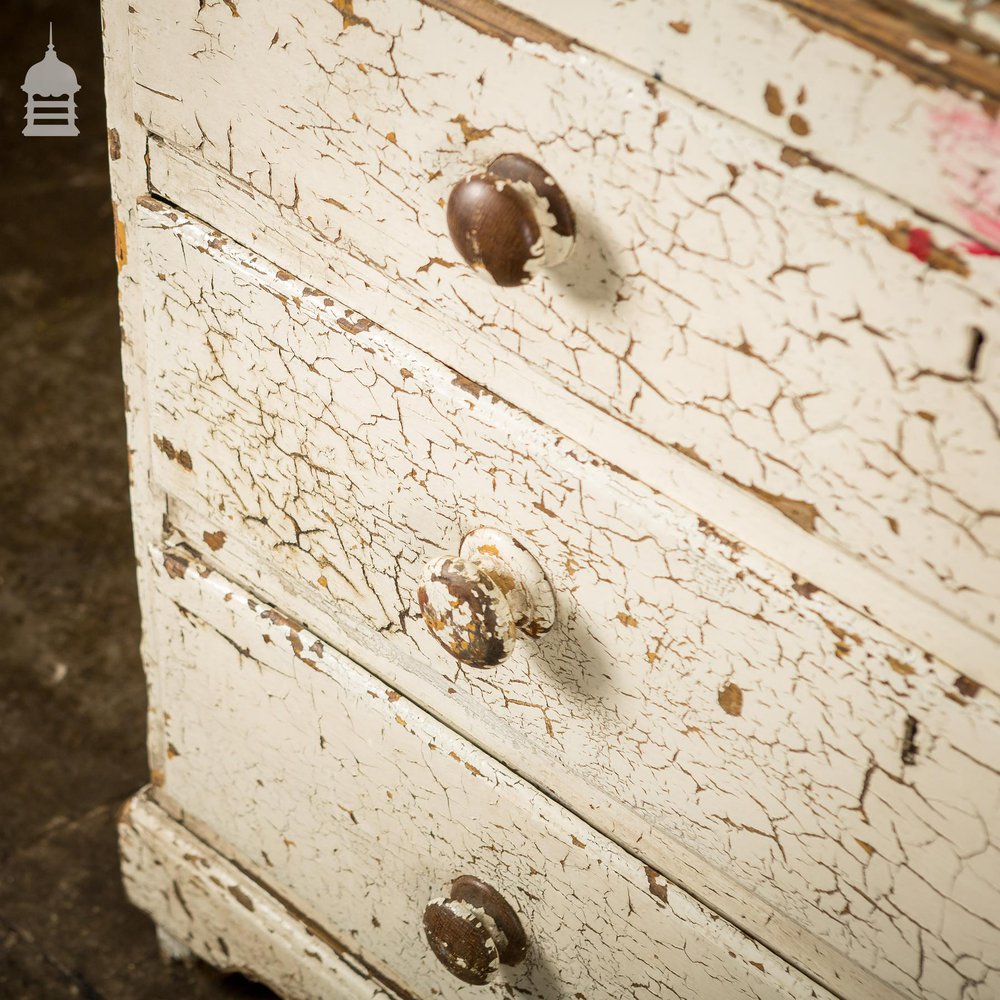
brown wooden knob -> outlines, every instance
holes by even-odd
[[[483,985],[494,979],[501,965],[515,965],[522,961],[527,949],[527,939],[521,923],[513,909],[495,889],[472,876],[462,875],[453,882],[449,896],[432,900],[424,909],[423,924],[426,937],[433,953],[451,974],[466,983]]]
[[[431,633],[450,654],[462,662],[475,667],[492,667],[507,659],[514,650],[518,632],[538,636],[552,628],[555,615],[555,598],[551,586],[538,563],[517,540],[493,529],[477,529],[463,539],[459,555],[439,557],[426,565],[417,594],[422,615]]]
[[[447,206],[447,222],[452,239],[461,256],[479,273],[501,286],[515,286],[525,283],[541,268],[554,266],[567,258],[575,241],[575,221],[569,202],[552,177],[538,163],[517,154],[504,154],[493,161],[484,172],[472,174],[458,183],[452,191]]]

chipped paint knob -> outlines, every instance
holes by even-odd
[[[432,952],[451,974],[466,983],[484,985],[494,979],[501,965],[515,965],[522,961],[527,949],[527,939],[517,914],[497,890],[472,876],[463,875],[454,880],[448,897],[435,899],[428,903],[423,914],[424,931]]]
[[[575,241],[575,221],[571,206],[559,186],[541,166],[528,158],[515,154],[504,154],[493,161],[484,172],[470,174],[453,188],[447,204],[447,222],[452,239],[461,256],[481,275],[504,287],[516,286],[527,282],[539,269],[557,265],[569,256]]]
[[[537,637],[551,629],[555,619],[555,595],[539,564],[520,542],[494,529],[475,529],[464,538],[458,555],[440,557],[427,564],[418,588],[418,601],[424,620],[433,636],[455,659],[474,667],[493,667],[512,655],[519,632]]]

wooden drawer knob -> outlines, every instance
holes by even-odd
[[[517,154],[504,154],[493,161],[484,172],[472,174],[458,183],[452,191],[447,206],[448,227],[455,246],[464,259],[479,273],[501,286],[515,286],[527,282],[539,269],[559,264],[569,256],[575,240],[575,221],[569,202],[552,177],[538,163]]]
[[[426,937],[435,957],[457,978],[469,984],[483,985],[494,979],[501,965],[516,965],[522,960],[527,949],[527,939],[519,919],[513,909],[495,889],[472,876],[459,876],[452,884],[449,896],[432,900],[424,909],[423,924]]]
[[[475,530],[464,538],[458,555],[438,558],[428,563],[418,588],[418,601],[424,619],[432,634],[447,651],[458,660],[475,667],[495,666],[511,655],[519,631],[535,637],[546,632],[554,625],[555,595],[541,567],[520,543],[499,531],[485,528]]]

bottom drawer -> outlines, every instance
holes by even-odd
[[[599,836],[587,825],[299,626],[178,550],[150,550],[156,595],[152,618],[152,704],[154,756],[156,795],[168,810],[374,966],[420,996],[518,995],[540,998],[746,998],[830,997],[823,989],[651,869]],[[424,908],[460,875],[472,875],[496,888],[515,910],[528,936],[527,956],[515,966],[501,966],[495,980],[482,987],[466,986],[433,956],[423,930]]]

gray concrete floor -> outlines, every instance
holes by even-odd
[[[120,886],[114,823],[121,802],[146,781],[144,683],[138,655],[138,619],[129,518],[113,243],[106,160],[99,8],[95,0],[4,0],[0,10],[0,380],[0,994],[1,1000],[136,1000],[183,997],[187,1000],[272,996],[263,988],[200,966],[165,965],[159,960],[151,922],[127,903]],[[80,138],[23,138],[23,73],[44,54],[50,18],[59,55],[78,71]]]

